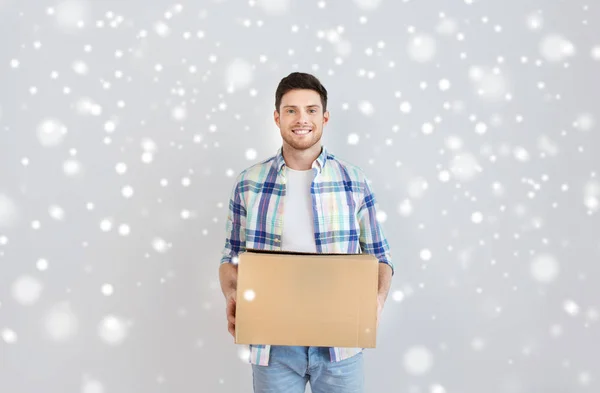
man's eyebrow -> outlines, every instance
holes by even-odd
[[[320,107],[320,105],[316,104],[312,104],[314,105],[307,105],[306,108],[315,107],[321,108]],[[293,105],[284,105],[283,108],[297,108],[297,106]]]

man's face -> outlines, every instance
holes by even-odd
[[[296,150],[306,150],[318,143],[321,138],[324,125],[328,122],[329,116],[329,112],[323,112],[323,108],[319,94],[315,91],[306,89],[300,89],[296,90],[292,90],[283,95],[280,106],[279,111],[274,113],[275,121],[280,130],[284,143]]]

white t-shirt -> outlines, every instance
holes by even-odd
[[[283,201],[284,205],[282,240],[282,251],[316,252],[316,246],[314,234],[312,198],[310,190],[314,174],[312,169],[300,171],[286,167],[286,194]]]

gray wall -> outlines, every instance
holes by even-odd
[[[281,78],[295,70],[315,73],[329,90],[331,119],[324,133],[324,144],[335,154],[362,167],[372,181],[397,270],[381,325],[378,349],[366,351],[367,392],[452,393],[498,392],[502,393],[598,391],[600,357],[594,347],[599,341],[599,257],[600,163],[598,148],[600,39],[599,6],[592,1],[375,1],[181,0],[180,5],[136,0],[0,1],[0,391],[9,393],[251,392],[251,369],[227,332],[217,272],[223,240],[227,204],[235,173],[275,153],[282,140],[272,118],[275,87]]]

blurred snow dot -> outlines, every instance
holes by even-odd
[[[229,177],[233,177],[235,175],[235,171],[232,169],[227,169],[226,172],[226,176]]]
[[[397,302],[401,302],[404,298],[404,293],[402,292],[403,291],[397,290],[392,293],[392,299]]]
[[[133,196],[134,192],[133,188],[131,186],[127,185],[122,188],[122,193],[123,197],[127,198],[131,198]]]
[[[187,111],[186,108],[182,107],[176,107],[172,109],[171,114],[173,118],[174,119],[178,121],[182,121],[186,119],[187,115]]]
[[[593,47],[590,52],[591,57],[595,60],[598,61],[600,61],[600,45]]]
[[[121,162],[121,163],[116,164],[115,169],[117,173],[121,175],[125,174],[127,170],[127,166],[126,164]]]
[[[100,223],[100,229],[104,232],[109,232],[111,229],[112,231],[112,222],[108,219],[103,219]]]
[[[582,386],[586,386],[590,384],[591,380],[591,376],[590,373],[586,372],[580,372],[578,376],[578,381]]]
[[[114,132],[116,128],[116,124],[112,121],[109,121],[105,123],[104,128],[106,132],[110,133]]]
[[[250,361],[250,351],[248,347],[246,346],[241,346],[238,350],[238,356],[243,363],[246,364]]]
[[[152,139],[148,138],[143,138],[141,142],[142,149],[146,152],[154,153],[157,149],[157,146],[155,142]]]
[[[51,340],[58,341],[65,341],[74,335],[78,328],[78,320],[72,311],[68,303],[61,303],[54,306],[45,313],[43,324],[46,334]]]
[[[359,143],[359,139],[360,139],[359,135],[355,133],[352,133],[348,135],[347,139],[347,143],[351,145],[356,145]]]
[[[118,229],[119,234],[122,236],[126,236],[130,234],[131,230],[130,231],[130,226],[126,224],[121,224]]]
[[[8,328],[4,328],[1,332],[1,336],[4,341],[8,344],[13,344],[17,342],[17,334],[12,330]]]
[[[31,276],[23,275],[16,279],[13,283],[11,287],[11,293],[13,297],[18,303],[22,305],[27,306],[35,304],[38,300],[42,291],[43,287],[41,283],[38,279]]]
[[[78,161],[74,159],[68,159],[70,160],[66,160],[63,164],[63,171],[66,175],[71,176],[75,176],[81,173],[82,171],[82,167],[79,161]]]
[[[426,135],[428,135],[432,133],[434,129],[434,125],[428,122],[429,123],[424,123],[422,126],[422,132]]]
[[[563,332],[563,330],[561,326],[557,324],[553,325],[552,325],[550,329],[550,335],[555,338],[557,338],[561,336]]]
[[[191,181],[190,178],[186,177],[184,177],[183,179],[182,177],[181,184],[185,187],[187,187],[191,185]]]
[[[464,153],[454,157],[451,162],[450,169],[454,177],[460,180],[465,181],[471,180],[477,173],[481,170],[475,156],[469,153]],[[462,144],[462,140],[460,143]]]
[[[96,380],[85,380],[82,385],[81,389],[82,393],[105,393],[104,387],[103,387],[102,383]]]
[[[436,27],[436,32],[441,35],[450,36],[454,35],[458,29],[458,25],[456,21],[455,20],[450,18],[445,17],[439,21]]]
[[[191,214],[189,210],[182,210],[180,213],[181,218],[184,219],[189,219],[191,216]]]
[[[414,199],[421,198],[425,192],[428,188],[428,184],[426,180],[422,178],[414,178],[409,181],[408,186],[408,193],[410,197]]]
[[[51,205],[48,210],[50,217],[58,221],[60,221],[64,220],[65,216],[65,212],[64,211],[61,207],[56,205]]]
[[[472,212],[471,218],[472,222],[478,224],[482,222],[483,220],[483,214],[480,212],[474,212],[473,214]]]
[[[593,115],[589,113],[581,113],[583,114],[579,114],[576,120],[576,125],[579,129],[584,131],[588,131],[592,129],[595,123]]]
[[[478,134],[482,135],[486,133],[488,128],[486,124],[482,122],[478,122],[476,125],[475,129]]]
[[[431,368],[433,364],[433,357],[430,351],[426,347],[420,346],[414,346],[409,349],[404,355],[403,360],[403,364],[405,369],[408,374],[415,375],[421,375],[427,373]]]
[[[36,262],[36,266],[38,270],[43,271],[47,270],[48,268],[48,262],[46,259],[42,258],[41,258]]]
[[[574,316],[578,315],[580,308],[577,303],[576,303],[572,300],[565,300],[563,303],[563,309],[570,315]]]
[[[583,196],[584,205],[591,211],[594,212],[599,211],[600,207],[600,202],[599,204],[600,196],[600,182],[593,180],[587,182],[584,187]],[[0,211],[1,209],[1,202],[0,204]],[[0,214],[1,217],[1,211]]]
[[[264,12],[268,14],[273,16],[282,15],[289,11],[291,2],[291,0],[257,0],[257,4],[262,8]]]
[[[527,17],[527,26],[532,30],[538,30],[542,28],[543,26],[543,20],[542,15],[538,12],[534,12]]]
[[[253,68],[251,64],[246,61],[242,59],[236,59],[227,67],[226,72],[226,80],[227,88],[230,88],[234,90],[242,89],[249,85],[253,80]]]
[[[8,238],[5,236],[0,236],[0,245],[4,245],[8,244]]]
[[[40,221],[36,220],[34,220],[31,224],[32,229],[37,230],[41,228],[41,224]]]
[[[400,110],[401,112],[406,114],[411,112],[412,108],[411,104],[409,102],[405,101],[400,104]]]
[[[543,254],[535,257],[532,261],[530,267],[530,272],[534,279],[540,282],[545,283],[549,283],[555,280],[559,273],[559,265],[556,259],[551,255],[547,254]]]
[[[381,0],[354,0],[355,4],[362,10],[368,11],[371,10],[375,9],[380,6]]]
[[[413,207],[411,201],[407,199],[406,199],[399,203],[398,208],[398,213],[402,216],[406,217],[411,215],[413,211]]]
[[[20,63],[19,60],[15,59],[12,59],[10,62],[11,67],[14,68],[18,68]]]
[[[170,33],[170,29],[168,25],[163,21],[159,21],[154,24],[154,29],[155,33],[161,37],[165,37],[169,35]]]
[[[485,347],[485,342],[482,338],[476,337],[471,341],[471,345],[472,349],[476,351],[480,351],[484,349]]]
[[[244,292],[244,299],[248,301],[252,301],[254,300],[256,295],[254,290],[249,289]]]
[[[450,179],[450,172],[446,170],[442,170],[438,175],[439,180],[443,182],[448,182]]]
[[[150,152],[144,152],[141,157],[142,162],[148,164],[152,162],[154,158],[153,154]]]
[[[459,150],[463,145],[462,138],[461,140],[459,136],[452,135],[447,138],[446,139],[446,147],[451,150]]]
[[[513,150],[513,154],[515,158],[519,161],[524,162],[529,161],[530,157],[528,151],[524,148],[520,146],[518,146]]]
[[[420,258],[425,261],[429,261],[431,259],[432,255],[431,251],[428,249],[424,249],[420,251]]]
[[[559,62],[564,60],[568,57],[574,55],[575,49],[572,43],[562,36],[557,34],[551,34],[543,38],[539,45],[539,50],[541,54],[547,61],[552,62]]]
[[[409,58],[414,61],[421,63],[431,61],[434,57],[436,53],[436,44],[435,40],[431,36],[425,35],[419,35],[411,38],[407,46],[407,50]]]
[[[376,220],[380,223],[384,223],[387,219],[387,214],[385,211],[379,210],[378,210],[376,214]]]
[[[128,332],[128,328],[126,324],[119,318],[115,316],[109,315],[102,319],[99,325],[98,329],[98,333],[101,339],[105,342],[111,345],[117,345],[121,343],[126,337]]]
[[[154,238],[152,242],[152,246],[154,250],[160,253],[164,253],[168,250],[168,246],[166,241],[164,239],[160,238]]]
[[[446,393],[446,389],[441,385],[437,384],[435,384],[430,387],[430,393]]]
[[[254,149],[250,148],[246,150],[245,155],[246,159],[249,160],[255,160],[257,156],[257,151]]]
[[[450,81],[446,79],[443,79],[439,81],[438,86],[441,91],[447,91],[450,87],[451,86]]]
[[[39,141],[43,146],[48,147],[57,146],[63,141],[64,137],[67,133],[67,128],[59,121],[55,119],[45,119],[38,125],[37,130],[37,136]]]
[[[17,209],[14,203],[10,198],[3,194],[0,194],[0,227],[6,227],[11,226],[17,217]]]
[[[58,25],[63,31],[74,31],[79,29],[81,23],[85,24],[89,21],[90,15],[89,3],[84,1],[74,0],[67,0],[58,4],[52,14],[54,14]]]
[[[73,68],[74,72],[80,75],[85,75],[88,73],[89,69],[86,63],[82,61],[78,60],[80,61],[75,61],[72,65],[72,70]]]
[[[359,110],[363,115],[370,116],[374,114],[375,109],[372,103],[368,101],[361,101],[358,106]]]
[[[113,286],[110,284],[104,284],[103,286],[102,284],[101,290],[102,294],[106,296],[109,296],[113,294],[114,290]]]

